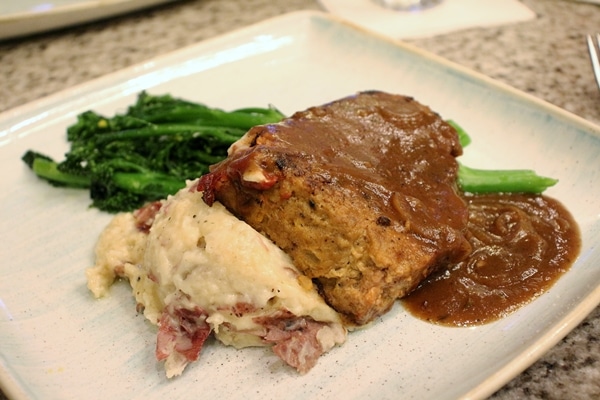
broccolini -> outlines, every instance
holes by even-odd
[[[531,193],[536,194],[541,193],[558,182],[558,180],[537,175],[533,170],[488,170],[471,168],[459,163],[458,176],[458,185],[463,192],[475,194],[492,193]],[[446,121],[457,131],[460,144],[463,148],[471,143],[471,138],[463,128],[453,120]]]
[[[57,186],[89,189],[93,207],[110,212],[131,211],[150,201],[161,199],[185,186],[185,180],[197,178],[208,171],[208,167],[226,157],[228,147],[253,126],[281,121],[284,115],[275,108],[248,108],[231,111],[225,111],[173,97],[169,95],[155,96],[142,91],[138,96],[136,103],[129,107],[126,113],[109,118],[89,110],[77,116],[77,123],[67,128],[67,137],[70,147],[63,161],[58,162],[39,152],[30,150],[23,155],[22,159],[38,176]]]

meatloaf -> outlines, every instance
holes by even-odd
[[[351,325],[364,325],[389,310],[397,299],[406,295],[434,270],[451,262],[457,262],[469,253],[470,247],[465,236],[469,212],[456,186],[458,165],[455,159],[462,151],[456,130],[428,107],[409,97],[377,91],[366,91],[297,113],[279,123],[254,127],[229,149],[228,158],[212,167],[211,172],[201,178],[200,185],[205,203],[220,202],[235,215],[269,238],[290,255],[299,270],[316,283],[326,301]]]

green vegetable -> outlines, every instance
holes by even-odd
[[[462,191],[475,194],[492,193],[541,193],[558,182],[556,179],[540,176],[531,170],[487,170],[470,168],[459,163],[458,178],[458,184]],[[464,129],[455,122],[451,120],[446,120],[457,131],[460,143],[463,148],[471,143],[471,139]]]
[[[464,149],[467,145],[471,143],[471,139],[470,137],[464,129],[454,121],[452,120],[447,120],[446,122],[453,127],[456,131],[458,135],[459,141],[461,145]]]
[[[85,188],[90,186],[90,180],[88,177],[64,173],[58,170],[58,164],[49,157],[39,153],[29,150],[23,155],[22,159],[38,176],[51,182],[56,186],[67,186],[77,188]]]
[[[79,115],[76,123],[67,129],[67,139],[70,143],[70,149],[60,163],[37,151],[29,150],[22,157],[23,161],[41,178],[56,186],[89,189],[93,207],[110,212],[131,211],[149,201],[161,199],[185,186],[186,179],[193,179],[207,173],[209,166],[226,157],[228,147],[253,126],[281,121],[284,115],[274,108],[246,108],[233,111],[225,111],[165,95],[154,96],[141,91],[135,104],[129,107],[126,113],[107,118],[90,110]]]
[[[463,192],[478,194],[499,192],[510,193],[541,193],[548,188],[556,184],[558,180],[537,175],[533,170],[486,170],[470,168],[459,163],[458,178],[459,186]]]

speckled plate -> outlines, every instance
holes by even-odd
[[[106,18],[176,0],[56,0],[52,1],[36,0],[3,0],[0,4],[0,40],[14,37],[27,35]]]
[[[600,223],[599,128],[555,107],[417,49],[364,32],[322,13],[301,12],[287,15],[190,47],[68,90],[0,115],[0,260],[0,385],[14,399],[140,399],[189,398],[264,399],[268,398],[427,399],[481,398],[489,395],[536,360],[581,321],[600,302]],[[583,250],[571,270],[546,294],[502,321],[475,328],[449,328],[431,325],[408,315],[399,305],[367,329],[351,334],[346,344],[325,355],[311,372],[303,377],[283,365],[268,349],[235,350],[209,341],[198,362],[189,366],[181,377],[168,381],[154,355],[156,329],[137,314],[127,283],[116,283],[109,298],[94,300],[86,287],[84,269],[93,263],[93,245],[110,216],[90,208],[86,192],[54,188],[36,179],[19,158],[28,149],[39,149],[60,160],[66,148],[65,129],[79,113],[91,108],[108,115],[125,108],[143,88],[155,94],[168,93],[228,109],[272,103],[287,114],[370,88],[410,95],[460,124],[473,136],[464,163],[481,168],[531,168],[561,181],[547,193],[561,200],[572,212],[582,228]]]

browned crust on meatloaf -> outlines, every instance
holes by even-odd
[[[317,284],[327,302],[353,324],[363,325],[389,310],[395,300],[407,294],[432,271],[441,265],[462,259],[470,249],[466,238],[467,209],[456,188],[457,157],[462,151],[455,130],[427,107],[409,97],[369,91],[300,112],[278,124],[254,127],[231,148],[228,159],[212,168],[211,173],[201,179],[200,187],[208,204],[217,199],[234,214],[268,237],[292,257],[297,267]]]

